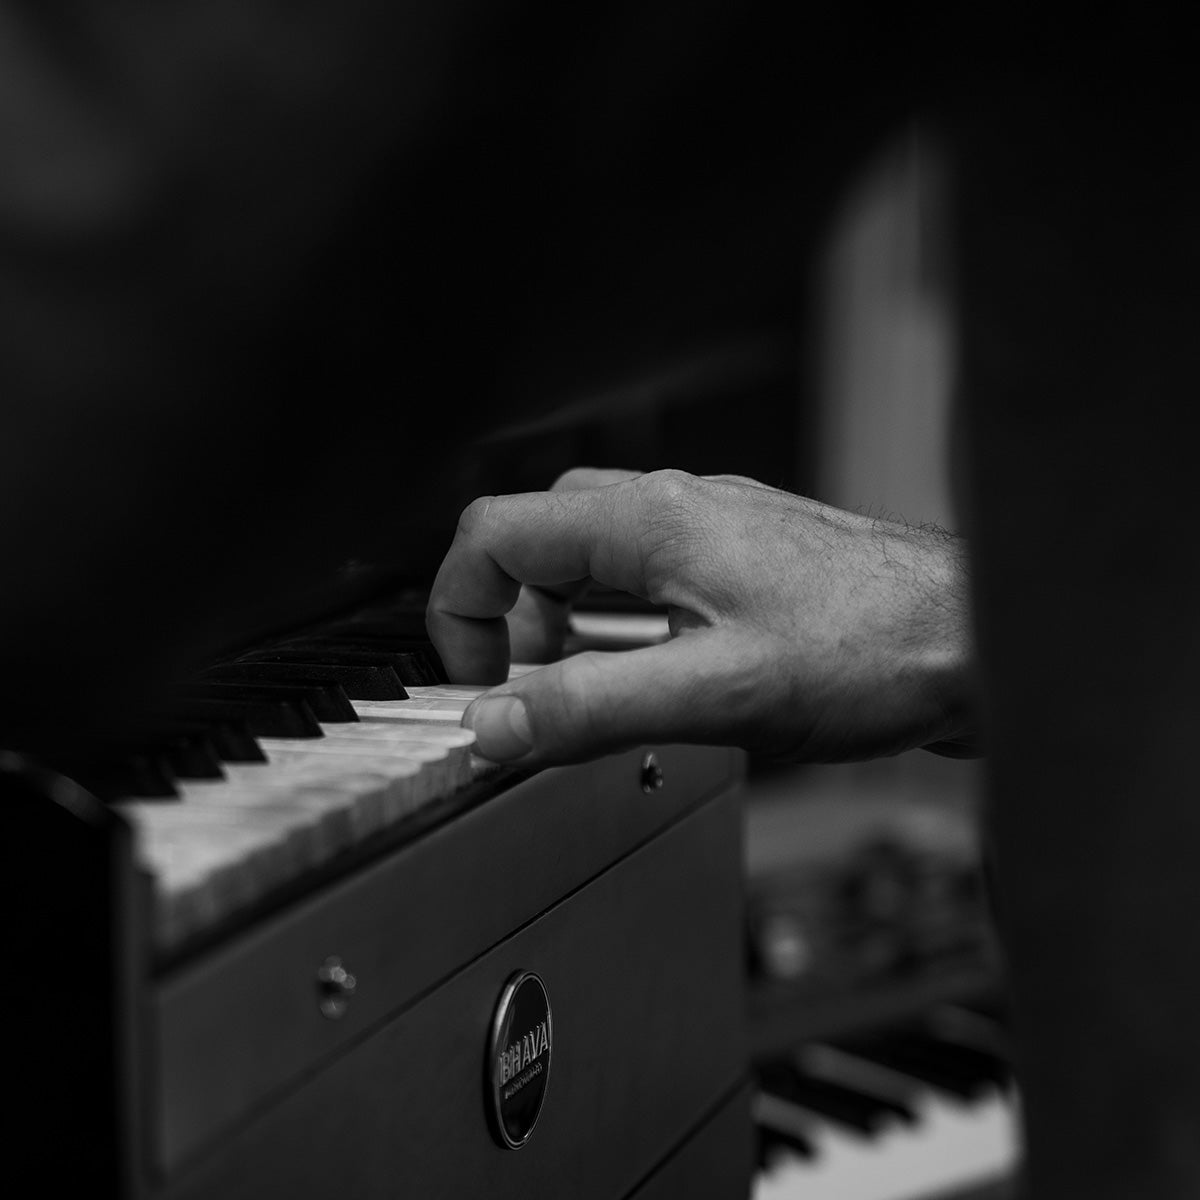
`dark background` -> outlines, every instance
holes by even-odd
[[[1186,927],[1200,905],[1194,773],[1200,588],[1192,513],[1200,239],[1194,154],[1194,40],[1140,6],[1055,23],[1018,5],[974,6],[968,19],[928,9],[779,10],[774,4],[428,5],[221,3],[104,7],[29,2],[0,8],[0,740],[20,748],[61,746],[221,648],[397,582],[428,583],[462,503],[479,488],[543,485],[578,460],[743,472],[807,490],[807,273],[847,171],[915,113],[944,132],[955,182],[951,234],[967,486],[961,496],[973,553],[1001,924],[1010,953],[1033,1194],[1121,1198],[1195,1195],[1200,1114],[1200,975]]]
[[[1109,169],[1111,113],[1143,114],[1145,85],[1172,33],[1120,19],[1059,29],[1009,8],[953,18],[935,8],[894,11],[862,5],[795,13],[770,4],[617,4],[586,13],[551,5],[276,5],[262,2],[96,12],[77,5],[14,4],[5,9],[4,180],[0,194],[0,347],[5,393],[0,446],[0,655],[7,680],[0,720],[11,745],[38,739],[47,712],[69,695],[67,725],[124,704],[226,647],[339,607],[385,586],[429,584],[463,504],[482,492],[544,486],[576,464],[739,472],[801,491],[814,491],[817,410],[811,392],[812,270],[848,177],[898,130],[918,119],[944,136],[970,197],[964,222],[980,246],[1017,246],[1037,226],[1047,162],[1061,177],[1083,169],[1087,209],[1118,179],[1136,195],[1142,167],[1171,161],[1139,146],[1139,168]],[[989,304],[987,268],[969,284]],[[1013,196],[1034,202],[1013,226]]]
[[[76,716],[120,704],[224,647],[337,607],[386,584],[429,584],[462,506],[479,492],[548,486],[557,473],[579,463],[737,472],[808,491],[813,469],[803,446],[807,270],[849,167],[948,85],[925,66],[951,34],[934,19],[851,9],[786,16],[773,6],[621,4],[581,13],[552,4],[399,6],[254,3],[93,12],[82,6],[10,5],[3,91],[8,176],[0,200],[0,338],[6,385],[0,456],[0,549],[8,577],[0,602],[9,743],[35,738],[46,705],[67,686]]]

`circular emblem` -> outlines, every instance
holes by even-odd
[[[496,1138],[505,1148],[518,1149],[527,1142],[532,1133],[542,1106],[549,1075],[553,1039],[551,1010],[544,983],[536,973],[521,971],[510,977],[503,990],[495,1011],[490,1038],[487,1065],[489,1115]]]

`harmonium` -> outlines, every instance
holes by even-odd
[[[9,970],[7,1176],[43,1190],[144,1200],[281,1196],[638,1198],[747,1196],[754,1165],[744,988],[740,753],[715,746],[646,745],[589,763],[532,772],[499,767],[480,758],[459,718],[477,688],[448,686],[424,633],[420,600],[402,596],[225,656],[173,687],[159,711],[72,762],[4,752],[6,947]]]

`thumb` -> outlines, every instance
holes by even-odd
[[[573,762],[648,742],[723,742],[734,725],[723,703],[731,685],[727,672],[740,669],[734,656],[720,653],[719,641],[703,632],[683,636],[666,643],[624,652],[584,652],[531,672],[482,694],[465,711],[462,723],[476,733],[478,753],[491,760],[529,766]]]

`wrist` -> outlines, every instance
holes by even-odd
[[[930,635],[925,657],[926,686],[935,718],[927,736],[921,740],[921,748],[946,757],[965,758],[980,757],[985,751],[980,727],[974,638],[969,615],[967,547],[961,538],[934,530],[938,551],[929,578],[924,625]]]

